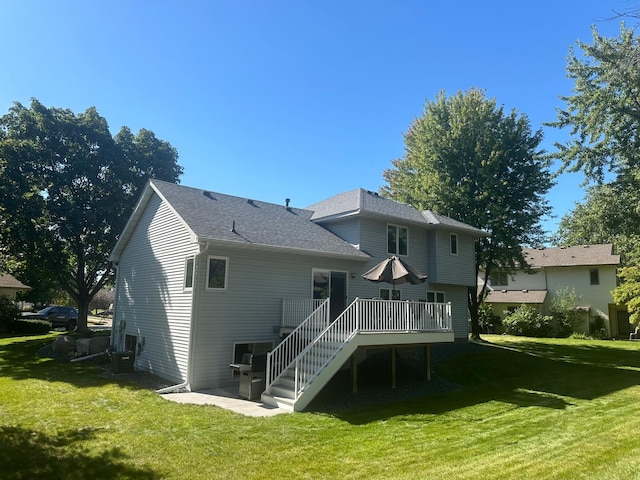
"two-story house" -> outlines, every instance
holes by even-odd
[[[584,321],[580,329],[588,333],[590,324],[598,317],[602,318],[607,329],[612,336],[629,336],[629,324],[628,315],[623,307],[616,306],[611,293],[616,286],[616,275],[620,260],[619,255],[615,255],[611,244],[531,249],[524,249],[525,257],[531,268],[531,273],[521,270],[511,274],[499,271],[492,274],[489,280],[486,302],[492,305],[493,313],[503,318],[506,312],[523,304],[535,306],[541,314],[550,314],[550,308],[559,291],[570,289],[575,291],[579,304],[575,307],[584,313]]]
[[[176,387],[194,390],[227,386],[239,380],[229,365],[240,361],[245,353],[269,352],[264,400],[295,410],[301,410],[337,370],[361,348],[390,345],[419,345],[468,340],[467,289],[475,284],[474,241],[485,233],[478,229],[428,211],[423,212],[362,189],[342,193],[304,209],[264,202],[153,180],[146,187],[110,258],[117,267],[112,342],[115,351],[135,351],[135,367],[176,383]],[[399,255],[414,268],[428,275],[426,283],[394,285],[370,282],[360,276],[390,255]]]

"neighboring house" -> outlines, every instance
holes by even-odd
[[[485,232],[428,211],[423,212],[362,189],[342,193],[304,209],[274,204],[152,180],[147,186],[110,257],[117,267],[112,343],[115,351],[136,351],[135,366],[192,390],[221,387],[239,382],[229,365],[240,361],[245,353],[270,351],[264,400],[294,410],[301,410],[325,383],[360,347],[373,346],[419,345],[468,340],[467,289],[475,285],[474,242]],[[428,281],[420,285],[372,283],[360,277],[363,273],[392,254],[398,254],[414,268],[428,275]]]
[[[493,313],[504,319],[505,311],[512,310],[523,304],[535,306],[541,314],[550,315],[550,307],[560,289],[574,290],[578,298],[577,309],[584,312],[584,322],[579,328],[585,332],[589,332],[589,324],[599,317],[603,319],[605,326],[611,335],[629,337],[629,324],[628,315],[623,307],[616,306],[611,293],[616,286],[616,275],[620,260],[619,255],[615,255],[611,244],[565,247],[524,249],[525,257],[531,268],[532,274],[521,270],[511,274],[498,271],[491,275],[488,284],[488,295],[485,301],[493,306]]]
[[[32,288],[26,285],[25,285],[10,274],[4,274],[0,273],[0,296],[5,296],[10,298],[13,300],[15,299],[16,293],[27,290]]]

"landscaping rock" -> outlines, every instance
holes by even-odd
[[[61,335],[56,338],[53,343],[52,347],[53,353],[64,353],[68,354],[71,352],[75,351],[76,347],[76,341],[73,337],[66,335]]]
[[[97,336],[89,339],[90,340],[89,345],[89,354],[93,354],[98,353],[105,352],[108,348],[110,344],[110,337],[106,336]]]
[[[75,345],[75,350],[77,354],[82,356],[89,355],[90,353],[90,343],[92,339],[88,338],[80,338],[76,340]]]

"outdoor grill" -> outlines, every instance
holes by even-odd
[[[230,364],[230,368],[234,371],[238,372],[240,376],[239,383],[239,396],[246,399],[253,400],[259,399],[266,387],[265,379],[266,373],[266,364],[267,352],[259,353],[245,353],[240,363]]]

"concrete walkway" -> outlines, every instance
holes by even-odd
[[[246,416],[257,417],[267,417],[290,412],[280,408],[267,405],[260,402],[251,401],[239,398],[236,392],[220,389],[214,389],[197,392],[190,392],[161,394],[162,398],[179,403],[202,405],[214,405]]]

